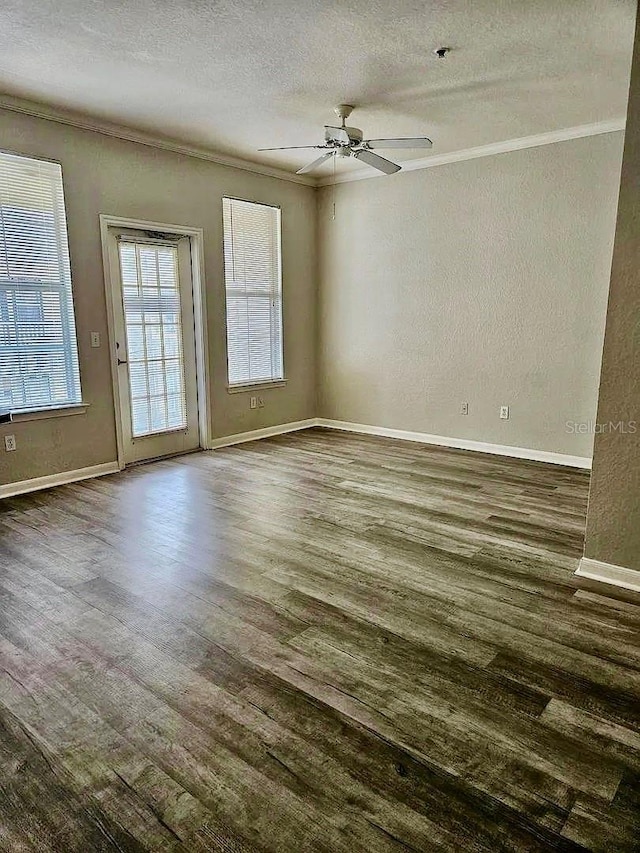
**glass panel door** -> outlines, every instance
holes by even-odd
[[[132,434],[134,438],[155,433],[187,428],[187,421],[182,323],[178,269],[177,247],[159,246],[120,242],[119,247],[125,327],[126,334]]]
[[[112,257],[117,256],[117,287],[116,348],[121,420],[125,463],[188,451],[199,446],[193,295],[189,238],[155,240],[127,232],[114,236]]]

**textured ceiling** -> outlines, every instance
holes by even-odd
[[[349,123],[363,128],[367,137],[428,134],[434,141],[434,154],[625,116],[636,0],[341,0],[110,0],[3,0],[0,34],[0,90],[10,95],[43,102],[246,159],[294,170],[315,157],[314,152],[256,153],[258,147],[320,143],[323,123],[333,123],[332,107],[345,101],[358,106]],[[398,160],[426,156],[424,151],[387,152]],[[442,44],[454,48],[447,58],[439,61],[431,51]]]

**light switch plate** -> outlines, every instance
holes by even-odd
[[[100,333],[95,331],[90,333],[91,343],[91,348],[98,348],[101,346]]]

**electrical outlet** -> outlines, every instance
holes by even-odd
[[[258,398],[253,396],[251,397],[250,398],[250,408],[255,410],[258,406]]]
[[[4,435],[5,451],[15,451],[17,448],[15,435]]]
[[[510,414],[509,410],[509,406],[504,406],[504,405],[500,407],[500,418],[503,419],[509,419]]]
[[[264,405],[264,400],[262,397],[258,397],[258,408],[263,408],[265,404]]]
[[[463,415],[468,415],[469,413],[469,406],[468,402],[463,402],[461,405],[460,413]]]
[[[91,347],[94,348],[99,348],[101,345],[100,333],[95,331],[90,333]]]

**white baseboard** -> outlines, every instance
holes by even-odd
[[[473,451],[587,469],[591,469],[591,459],[544,451],[492,444],[476,441],[333,420],[324,418],[311,418],[303,420],[235,434],[210,440],[207,448],[212,450],[318,426],[327,428]],[[117,461],[8,484],[0,486],[0,499],[117,472],[120,470]],[[636,576],[640,574],[620,567],[610,567]],[[588,576],[579,570],[577,574]]]
[[[581,457],[546,451],[502,445],[493,444],[477,441],[436,435],[333,420],[318,417],[315,424],[322,427],[404,440],[497,455],[543,462],[559,465],[587,469],[591,469],[591,459],[587,457]]]
[[[584,557],[580,560],[578,568],[574,574],[579,577],[604,583],[636,592],[640,592],[640,571]]]
[[[118,462],[112,462],[16,482],[0,486],[0,499],[49,488],[99,476],[118,472],[120,468]],[[232,435],[211,440],[207,449],[215,449],[308,428],[317,425],[317,418],[312,418],[304,420]]]
[[[110,462],[74,470],[16,482],[0,486],[0,498],[5,498],[78,481],[114,473],[120,470],[117,462]]]
[[[212,439],[210,441],[207,449],[217,449],[269,437],[305,429],[318,425],[318,418],[311,418],[299,421],[287,423],[270,427],[239,433],[228,436]]]

